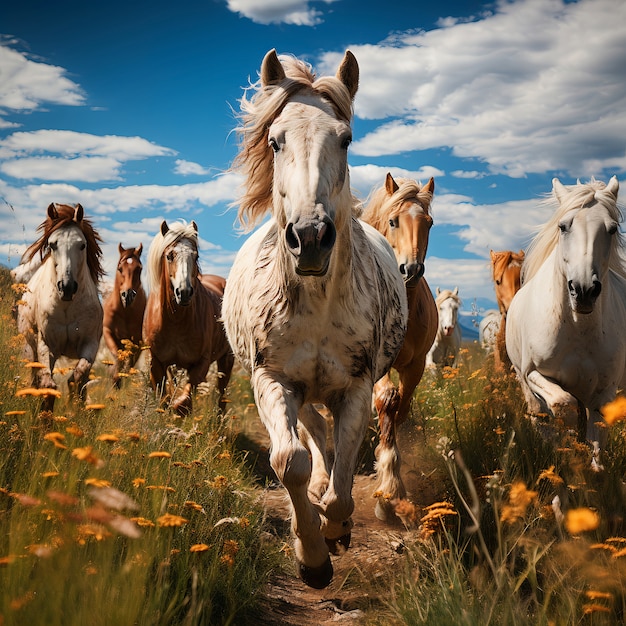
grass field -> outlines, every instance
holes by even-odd
[[[97,365],[86,405],[73,403],[64,389],[52,412],[41,412],[41,398],[29,391],[29,371],[22,359],[11,308],[16,299],[7,270],[0,271],[0,625],[175,625],[252,623],[272,573],[289,566],[268,528],[253,464],[257,457],[241,448],[241,421],[253,411],[248,381],[238,373],[227,391],[231,407],[226,416],[219,415],[213,395],[198,395],[192,416],[182,419],[158,407],[143,371],[133,371],[120,390],[111,389],[104,366]],[[417,391],[409,426],[422,458],[441,470],[435,503],[420,499],[396,504],[406,523],[403,567],[386,573],[376,578],[376,610],[365,611],[364,624],[476,625],[501,624],[620,624],[626,619],[626,551],[625,510],[626,432],[620,418],[611,426],[603,473],[592,472],[588,447],[567,434],[545,439],[530,423],[515,379],[497,374],[476,344],[464,347],[458,366],[425,376]],[[360,469],[371,472],[374,426],[363,446]]]

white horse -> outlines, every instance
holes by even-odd
[[[53,374],[56,361],[62,356],[78,360],[68,380],[69,388],[82,396],[98,349],[103,327],[103,311],[100,301],[97,286],[102,275],[100,238],[84,215],[83,207],[79,204],[75,206],[52,203],[47,210],[47,219],[40,225],[41,237],[24,253],[23,262],[27,265],[37,253],[43,261],[27,284],[27,289],[19,303],[17,315],[18,330],[26,339],[24,355],[27,360],[39,362],[45,367],[33,370],[33,384],[42,388],[57,389]],[[49,396],[44,407],[50,410],[54,407],[54,396]]]
[[[460,348],[462,337],[461,329],[458,323],[458,312],[461,305],[461,300],[458,295],[458,286],[453,290],[446,289],[442,290],[437,286],[435,302],[437,306],[439,318],[439,325],[435,339],[426,359],[426,367],[433,368],[439,366],[454,365]]]
[[[370,418],[373,384],[390,368],[401,346],[406,331],[407,315],[406,291],[392,249],[381,233],[357,219],[357,206],[350,189],[347,155],[351,138],[352,103],[357,90],[359,70],[355,57],[347,51],[335,77],[315,78],[308,65],[291,57],[278,57],[273,49],[265,55],[253,98],[242,97],[241,149],[234,163],[244,174],[245,186],[239,209],[241,223],[252,227],[270,210],[272,218],[249,238],[238,253],[228,279],[223,302],[223,315],[227,334],[236,356],[250,373],[258,411],[271,439],[270,464],[289,493],[293,508],[292,525],[299,574],[306,584],[321,589],[330,583],[333,573],[329,552],[349,544],[354,504],[351,491],[358,452]],[[335,459],[331,469],[326,456],[326,422],[313,404],[322,403],[333,413]]]
[[[626,266],[623,256],[623,240],[619,230],[621,215],[617,202],[619,183],[614,176],[607,185],[593,179],[588,183],[565,187],[557,178],[553,179],[553,194],[557,209],[553,216],[533,240],[522,269],[522,287],[513,299],[507,318],[506,337],[507,350],[520,381],[531,414],[540,413],[543,404],[570,429],[586,423],[586,435],[594,450],[592,464],[599,469],[598,455],[606,437],[600,410],[603,405],[614,400],[618,388],[624,389],[626,384]]]
[[[491,309],[486,311],[479,324],[479,342],[484,351],[489,354],[495,351],[497,339],[500,328],[502,315],[499,310]]]

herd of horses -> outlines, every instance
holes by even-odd
[[[388,174],[383,185],[362,204],[351,192],[348,161],[353,105],[359,82],[358,60],[347,50],[334,76],[316,77],[307,63],[271,50],[263,59],[258,83],[242,97],[238,131],[241,146],[232,166],[244,179],[237,217],[246,229],[256,228],[238,252],[228,278],[202,274],[198,262],[198,230],[195,222],[162,223],[147,252],[148,295],[141,284],[142,247],[124,248],[120,242],[114,288],[101,305],[98,287],[102,274],[100,238],[80,205],[50,204],[37,241],[28,248],[13,278],[26,268],[33,273],[17,312],[18,328],[25,338],[25,358],[33,363],[33,385],[55,390],[54,367],[59,356],[78,360],[68,382],[77,394],[82,395],[102,337],[114,357],[112,376],[116,386],[135,363],[144,344],[150,352],[150,381],[157,396],[183,415],[191,412],[194,387],[204,380],[211,364],[217,362],[220,406],[236,359],[249,374],[258,412],[271,440],[270,463],[291,498],[295,557],[302,581],[315,588],[327,587],[334,575],[330,555],[349,547],[354,503],[351,493],[357,455],[374,406],[378,416],[380,438],[376,453],[378,518],[392,519],[395,503],[407,495],[400,476],[397,426],[408,417],[413,393],[427,367],[452,362],[460,344],[458,288],[431,291],[424,275],[435,183],[432,178],[424,185]],[[485,317],[480,333],[502,370],[516,372],[531,415],[546,410],[567,424],[584,423],[596,468],[601,469],[600,453],[605,436],[600,410],[626,384],[626,340],[620,330],[626,321],[626,268],[617,199],[619,183],[614,176],[607,184],[597,181],[567,187],[553,180],[554,214],[525,252],[490,252],[498,310]],[[189,380],[177,398],[168,398],[167,373],[171,366],[186,369]],[[334,454],[327,456],[327,412],[332,413]],[[397,385],[389,373],[397,371]]]

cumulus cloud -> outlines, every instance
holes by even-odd
[[[277,24],[281,23],[302,26],[315,26],[323,21],[323,13],[310,5],[314,3],[310,0],[227,0],[227,6],[229,10],[260,24]],[[330,4],[336,0],[321,0],[325,4]]]
[[[207,175],[211,173],[211,168],[206,168],[196,163],[180,159],[175,161],[175,173],[183,176],[196,175]]]
[[[351,186],[359,199],[365,200],[373,190],[383,185],[388,171],[396,178],[412,178],[425,184],[432,177],[436,178],[444,175],[444,172],[437,168],[430,166],[423,166],[417,170],[408,170],[394,166],[386,167],[370,164],[366,165],[350,167],[350,178]]]
[[[32,59],[25,53],[15,49],[18,44],[17,40],[6,38],[0,39],[0,67],[2,67],[2,79],[0,83],[0,114],[7,109],[19,112],[35,110],[46,104],[60,104],[72,106],[77,106],[85,103],[85,95],[81,87],[69,78],[65,69]]]
[[[582,0],[573,3],[560,0],[530,0],[516,2],[500,1],[493,13],[471,22],[443,21],[439,29],[405,33],[376,45],[351,45],[361,68],[360,89],[356,98],[356,114],[363,118],[382,121],[379,127],[353,143],[352,153],[369,158],[450,146],[455,156],[478,158],[487,164],[490,172],[516,177],[549,171],[565,171],[574,177],[597,175],[609,169],[626,170],[626,152],[621,129],[626,128],[626,69],[623,28],[626,17],[626,4],[620,0]],[[334,72],[343,53],[325,53],[320,73]]]

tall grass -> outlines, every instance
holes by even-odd
[[[407,536],[405,571],[394,580],[392,597],[388,606],[399,623],[415,625],[514,625],[619,624],[626,618],[626,539],[624,535],[624,472],[626,456],[626,439],[623,425],[612,426],[603,474],[590,470],[590,450],[570,435],[561,434],[545,439],[524,413],[524,403],[515,378],[493,371],[493,363],[474,348],[465,349],[460,365],[423,379],[416,397],[414,420],[425,432],[425,440],[438,456],[449,480],[446,500],[419,511],[419,528]]]
[[[157,407],[144,373],[133,372],[121,391],[111,389],[107,374],[96,367],[95,376],[102,379],[90,387],[87,405],[76,404],[64,393],[51,412],[42,412],[39,396],[16,396],[16,391],[28,388],[29,372],[20,358],[20,343],[10,309],[14,299],[7,271],[0,272],[0,623],[7,625],[148,625],[243,624],[254,612],[270,572],[276,564],[277,547],[263,540],[263,511],[249,471],[234,448],[227,422],[217,411],[214,397],[198,396],[193,415],[183,419]]]

